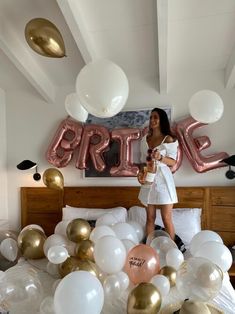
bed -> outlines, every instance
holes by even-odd
[[[41,225],[47,235],[53,234],[56,224],[62,220],[63,216],[63,208],[67,205],[78,208],[97,208],[110,209],[118,206],[122,206],[128,209],[134,206],[142,206],[138,200],[139,187],[107,187],[109,186],[97,187],[94,186],[90,187],[65,187],[63,191],[50,189],[42,187],[21,187],[21,218],[22,228],[27,225],[32,224],[36,224]],[[216,231],[223,239],[224,243],[228,246],[234,245],[235,241],[235,187],[177,187],[177,191],[179,203],[174,206],[180,209],[197,208],[201,209],[201,225],[202,229],[208,229]],[[228,275],[226,275],[223,282],[223,286],[219,294],[213,300],[213,304],[220,307],[226,314],[230,314],[234,313],[235,305],[235,294]],[[120,314],[126,312],[126,308],[127,292],[121,299],[104,306],[101,314],[109,314],[107,313]],[[41,271],[46,293],[50,294],[47,288],[52,286],[52,279],[46,272],[45,261],[36,260],[32,261],[25,261],[25,263],[29,263]],[[170,294],[164,304],[165,305],[177,302],[178,298],[176,290],[172,289]]]
[[[42,226],[48,236],[52,234],[56,225],[62,218],[62,208],[67,205],[82,208],[102,208],[106,209],[118,206],[122,206],[128,209],[136,205],[141,206],[138,197],[139,187],[119,186],[115,186],[111,187],[105,186],[100,187],[96,186],[88,187],[65,187],[63,191],[50,189],[42,187],[21,187],[21,227],[36,223]],[[201,225],[202,229],[208,229],[213,230],[220,234],[224,242],[228,246],[232,246],[235,242],[235,187],[177,187],[177,191],[179,202],[174,206],[178,208],[202,208]]]

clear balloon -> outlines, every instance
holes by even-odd
[[[159,257],[160,261],[160,266],[161,268],[166,265],[166,255],[169,250],[173,248],[177,248],[177,246],[173,240],[171,238],[163,236],[159,236],[159,237],[153,239],[150,245],[157,253]]]
[[[215,241],[221,243],[223,243],[223,241],[219,234],[213,231],[209,230],[203,230],[199,232],[192,238],[192,239],[190,243],[190,253],[194,256],[203,243],[210,241]]]
[[[149,282],[152,277],[157,274],[160,268],[159,259],[158,255],[157,254],[154,249],[148,246],[143,244],[139,244],[131,249],[127,255],[126,261],[125,265],[124,270],[128,275],[132,283],[137,284],[144,282]]]
[[[109,60],[103,59],[98,59],[87,64],[79,73],[77,77],[76,84],[76,90],[80,100],[83,105],[88,112],[95,116],[103,118],[110,117],[115,115],[122,110],[125,104],[128,97],[129,90],[129,86],[127,78],[125,74],[121,68],[117,65]]]
[[[60,58],[65,56],[65,47],[63,39],[59,30],[53,23],[46,19],[42,18],[34,18],[27,23],[25,27],[25,37],[28,44],[34,51],[43,56],[55,58]]]
[[[99,280],[93,275],[86,271],[76,271],[69,274],[61,280],[56,289],[54,297],[54,306],[56,314],[75,314],[73,313],[82,314],[100,314],[103,306],[104,300],[104,293],[103,288]]]
[[[126,253],[128,253],[135,245],[136,247],[136,244],[130,240],[126,239],[123,239],[122,242],[124,245],[126,249]]]
[[[69,118],[67,118],[61,122],[48,148],[46,154],[46,158],[49,163],[58,168],[67,166],[73,157],[74,151],[80,142],[83,130],[83,125]]]
[[[8,304],[10,312],[19,313],[22,311],[29,313],[36,313],[38,310],[42,299],[43,291],[41,283],[37,276],[33,275],[28,268],[23,267],[19,266],[17,266],[8,269],[5,273],[4,279],[0,281],[0,295],[3,296],[4,301]]]
[[[153,240],[154,239],[158,237],[162,236],[170,238],[170,236],[166,231],[162,230],[155,230],[151,232],[147,237],[146,244],[149,245],[150,245],[150,244]]]
[[[48,251],[50,247],[58,245],[66,247],[65,246],[67,245],[68,239],[64,236],[57,234],[53,234],[48,237],[47,238],[44,243],[43,248],[43,249],[45,256],[47,256]]]
[[[122,129],[118,129],[112,130],[111,135],[112,139],[119,142],[120,151],[119,156],[119,165],[117,166],[113,166],[110,170],[110,174],[113,176],[132,176],[136,177],[137,173],[138,175],[139,170],[138,166],[134,165],[133,156],[133,148],[131,144],[133,144],[131,142],[140,138],[141,132],[139,129],[135,128],[120,128]]]
[[[54,311],[54,301],[53,297],[49,296],[47,297],[45,297],[42,301],[40,305],[40,314],[52,314],[56,313]]]
[[[109,274],[113,274],[117,272],[121,271],[125,263],[126,257],[126,250],[122,242],[118,238],[111,236],[104,236],[97,241],[95,245],[94,254],[95,261],[101,270]]]
[[[175,127],[175,131],[178,139],[186,155],[192,166],[197,172],[202,173],[214,169],[226,166],[226,164],[219,162],[224,158],[228,157],[228,153],[222,152],[208,156],[205,156],[200,153],[200,151],[210,146],[210,142],[208,138],[204,136],[205,137],[193,138],[193,132],[197,129],[205,125],[202,123],[195,120],[191,117],[182,120],[178,122]]]
[[[223,102],[221,98],[216,92],[209,90],[201,90],[196,93],[190,98],[189,105],[189,110],[192,117],[196,120],[202,123],[209,123],[207,124],[213,123],[217,121],[222,117],[224,109]]]
[[[121,271],[115,274],[118,278],[120,284],[121,290],[121,291],[125,291],[128,288],[129,284],[129,278],[127,274],[125,272]]]
[[[202,244],[201,245],[193,256],[198,257],[206,258],[215,264],[219,267],[225,272],[229,270],[232,265],[233,261],[232,255],[229,249],[222,243],[214,241],[209,241]]]
[[[49,188],[56,189],[60,190],[63,189],[64,185],[64,179],[62,174],[58,169],[54,168],[49,168],[45,170],[43,174],[43,181],[45,185]]]
[[[170,290],[170,284],[169,280],[166,276],[158,274],[154,276],[153,276],[150,282],[158,289],[162,297],[162,298],[168,295],[168,294]]]
[[[59,270],[58,268],[58,264],[54,264],[48,261],[47,266],[46,264],[46,269],[47,273],[51,275],[53,278],[58,279],[60,278]]]
[[[60,221],[55,227],[54,234],[57,234],[67,237],[66,231],[67,227],[70,222],[70,220],[62,220],[64,221]]]
[[[45,233],[45,232],[41,226],[36,224],[30,224],[21,229],[21,232],[27,229],[37,229],[44,233]]]
[[[122,292],[121,287],[119,280],[119,278],[115,275],[111,275],[107,276],[103,283],[104,293],[105,297],[110,303],[111,299],[116,299],[120,297]]]
[[[180,294],[184,299],[189,298],[190,300],[201,301],[208,301],[214,298],[219,292],[222,286],[223,274],[219,267],[211,262],[207,259],[198,257],[190,258],[182,264],[177,272],[176,281],[176,287]]]
[[[76,120],[81,122],[85,122],[86,121],[88,116],[88,112],[85,109],[81,104],[79,100],[78,96],[76,93],[72,93],[68,95],[67,95],[65,99],[65,108],[67,112],[70,116]]]

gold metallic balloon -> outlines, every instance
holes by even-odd
[[[159,274],[163,275],[167,277],[170,283],[170,287],[171,287],[175,286],[176,282],[176,271],[173,267],[167,266],[163,266],[165,267],[161,268]]]
[[[162,302],[160,293],[154,285],[150,283],[141,283],[131,291],[128,297],[127,306],[127,314],[155,314],[159,312],[161,306],[161,302]]]
[[[78,263],[78,269],[76,270],[81,270],[89,272],[98,278],[99,276],[99,272],[96,266],[96,264],[88,260],[80,260]]]
[[[18,246],[20,250],[22,255],[26,258],[31,259],[39,259],[45,257],[43,249],[43,246],[46,239],[46,235],[41,231],[37,229],[26,229],[21,232],[18,237]]]
[[[78,243],[82,240],[86,240],[89,238],[91,231],[91,227],[89,223],[86,220],[78,218],[71,221],[68,225],[66,231],[68,239],[76,243]]]
[[[83,240],[78,243],[75,249],[75,256],[82,260],[89,260],[93,262],[94,262],[94,242],[90,241],[92,240],[86,239],[88,240]]]
[[[64,277],[68,274],[74,271],[84,270],[89,272],[98,278],[99,274],[98,268],[97,268],[96,264],[88,260],[81,260],[76,257],[68,257],[65,262],[61,263],[58,268],[60,276],[63,278]]]
[[[59,264],[58,270],[60,275],[62,278],[69,274],[70,273],[74,271],[79,270],[78,267],[79,259],[75,257],[71,256],[72,257],[68,257],[63,263]]]
[[[54,24],[48,20],[43,18],[36,18],[31,20],[26,24],[25,29],[25,37],[28,44],[34,51],[43,56],[56,58],[60,58],[65,56],[65,47],[63,39],[60,32]]]
[[[62,174],[58,169],[54,168],[48,168],[48,169],[44,171],[43,176],[43,181],[46,186],[50,188],[57,189],[63,189],[64,185],[64,179]]]

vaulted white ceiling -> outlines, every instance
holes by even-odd
[[[184,72],[195,72],[224,70],[224,87],[233,88],[235,84],[235,0],[106,0],[0,0],[0,87],[7,90],[18,89],[30,83],[46,101],[53,102],[57,91],[61,86],[75,86],[76,77],[83,66],[87,63],[98,58],[107,58],[119,65],[125,72],[128,78],[145,80],[151,83],[159,93],[167,93],[169,79],[171,75]],[[59,59],[43,57],[32,50],[28,45],[24,36],[25,25],[32,19],[37,17],[46,18],[56,25],[60,31],[65,43],[67,57]]]

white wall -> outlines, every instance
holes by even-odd
[[[45,169],[52,166],[47,161],[45,157],[45,153],[54,134],[57,129],[60,122],[67,117],[64,105],[65,96],[74,90],[71,88],[67,88],[58,90],[57,99],[55,104],[49,104],[40,99],[38,95],[32,91],[15,91],[7,94],[7,144],[8,170],[9,218],[12,228],[18,228],[20,224],[20,199],[19,188],[22,186],[38,186],[43,185],[42,180],[38,182],[33,181],[32,177],[33,171],[22,172],[16,169],[16,165],[24,159],[30,159],[39,163],[39,172],[43,173]],[[169,94],[160,96],[155,87],[150,84],[148,80],[144,81],[134,80],[130,81],[130,94],[125,109],[138,109],[158,107],[169,105],[172,107],[173,116],[173,120],[177,120],[189,116],[188,106],[188,102],[191,96],[197,91],[203,89],[211,89],[219,93],[224,102],[224,113],[222,118],[217,122],[211,125],[204,127],[197,131],[197,135],[208,135],[212,143],[211,148],[205,151],[204,154],[213,153],[224,151],[230,154],[235,154],[235,141],[234,139],[235,127],[234,119],[235,115],[235,108],[234,104],[235,94],[235,90],[224,90],[224,73],[222,71],[208,74],[204,73],[195,75],[185,74],[180,77],[170,77],[169,86]],[[183,163],[181,167],[175,174],[175,181],[177,186],[224,185],[234,185],[235,181],[226,179],[225,174],[226,168],[222,168],[214,170],[201,174],[195,172],[184,155]],[[81,171],[75,168],[73,160],[71,164],[65,168],[60,169],[63,174],[66,186],[93,185],[138,185],[136,178],[115,178],[83,179]]]
[[[5,93],[1,88],[0,90],[0,149],[0,201],[0,220],[9,218],[8,217],[8,205],[7,186],[7,156],[6,135],[6,110]]]

